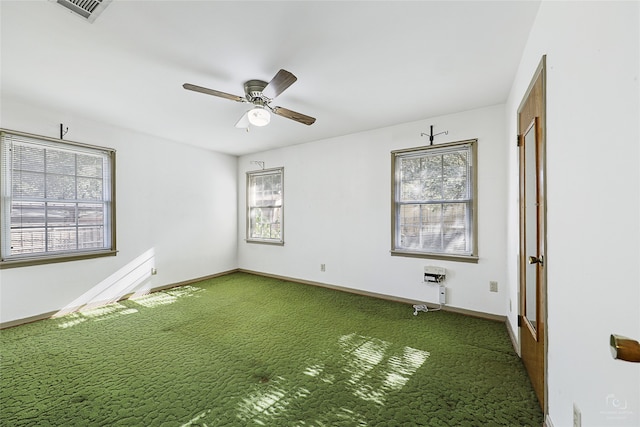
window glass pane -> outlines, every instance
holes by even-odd
[[[421,224],[420,205],[402,205],[400,209],[399,219],[400,245],[405,248],[420,248],[420,236]]]
[[[443,200],[458,200],[468,198],[467,184],[468,182],[468,175],[467,152],[462,153],[447,153],[442,156],[443,170]]]
[[[103,180],[98,178],[92,178],[79,177],[77,180],[77,198],[80,200],[103,200]]]
[[[14,171],[12,183],[12,195],[16,198],[45,198],[45,177],[44,173],[24,171]]]
[[[400,231],[401,237],[400,242],[403,248],[422,250],[431,250],[437,252],[463,252],[468,249],[467,221],[467,207],[465,203],[457,203],[453,204],[428,204],[402,205],[400,212]]]
[[[46,149],[46,169],[47,173],[73,175],[75,175],[76,166],[75,163],[75,154],[69,152],[52,149]]]
[[[44,148],[28,146],[13,146],[13,169],[16,170],[40,172],[44,172],[44,166],[45,152]]]
[[[463,200],[467,198],[467,182],[466,178],[445,178],[442,183],[442,200]]]
[[[19,228],[11,231],[11,242],[12,254],[27,254],[44,252],[46,249],[45,228]]]
[[[78,229],[78,249],[98,249],[104,247],[104,236],[105,238],[104,228],[101,224],[93,227],[82,227]]]
[[[47,235],[47,251],[71,251],[77,249],[77,232],[75,227],[60,227],[58,228],[48,228]]]
[[[47,226],[49,227],[72,226],[76,224],[76,203],[47,203]]]
[[[421,200],[422,186],[421,187],[422,181],[419,179],[410,179],[406,180],[403,180],[401,184],[401,201],[416,201]]]
[[[422,194],[422,200],[442,200],[443,185],[442,180],[440,176],[436,178],[430,178],[425,181]]]
[[[75,200],[75,194],[76,181],[74,176],[62,175],[56,175],[48,174],[46,178],[46,197],[50,199],[70,199]]]
[[[44,227],[45,223],[45,202],[14,202],[11,207],[11,229],[14,229],[22,227]]]
[[[468,153],[465,151],[463,152],[456,152],[444,153],[442,156],[442,161],[444,173],[445,176],[466,175],[467,163],[467,157]]]
[[[84,154],[77,154],[77,172],[78,176],[99,178],[103,178],[103,158]]]
[[[83,226],[92,225],[100,225],[104,224],[104,208],[102,204],[98,204],[78,203],[78,224]]]
[[[442,162],[442,155],[428,155],[424,157],[423,156],[422,161],[424,172],[423,174],[426,178],[434,180],[440,180],[442,176],[442,171],[443,167]]]
[[[442,231],[443,227],[442,220],[442,205],[438,204],[431,205],[421,205],[421,241],[420,250],[430,250],[436,252],[442,252]]]
[[[468,249],[469,238],[467,224],[467,205],[463,203],[457,203],[455,204],[444,204],[442,207],[442,248],[444,252],[451,252],[455,253],[464,252]]]
[[[271,208],[258,207],[250,209],[251,225],[252,223],[251,231],[252,229],[251,238],[268,239],[279,239],[281,235],[281,208]]]
[[[414,180],[419,180],[421,177],[422,169],[421,165],[422,159],[418,158],[406,158],[401,160],[401,170],[402,178],[403,182]]]

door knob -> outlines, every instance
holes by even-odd
[[[612,334],[610,338],[610,347],[613,358],[631,362],[640,362],[640,343],[637,341],[623,336]]]
[[[529,256],[528,259],[528,263],[530,264],[534,264],[539,263],[542,267],[544,264],[544,262],[542,254],[539,258],[534,256]]]

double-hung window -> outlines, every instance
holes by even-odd
[[[392,156],[392,255],[409,256],[477,262],[477,205],[476,182],[476,139],[457,142],[393,151]]]
[[[247,242],[279,244],[284,244],[283,233],[283,213],[284,189],[283,185],[284,177],[283,167],[263,170],[247,172]]]
[[[110,255],[115,255],[115,150],[11,131],[2,130],[0,136],[0,177],[1,181],[0,267],[5,268]]]

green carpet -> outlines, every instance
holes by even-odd
[[[543,417],[520,359],[515,355],[503,323],[438,311],[414,315],[410,305],[240,273],[237,273],[79,313],[0,331],[0,422],[2,426],[359,426],[541,426]]]

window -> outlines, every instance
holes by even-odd
[[[392,255],[409,256],[477,262],[477,203],[475,186],[476,178],[476,139],[452,143],[435,145],[392,152]]]
[[[115,200],[115,150],[96,147],[22,133],[2,130],[0,134],[0,173],[2,195],[0,205],[2,216],[0,227],[0,267],[5,268],[110,255],[115,255]]]
[[[283,235],[283,168],[275,168],[247,173],[247,242],[284,244]]]

